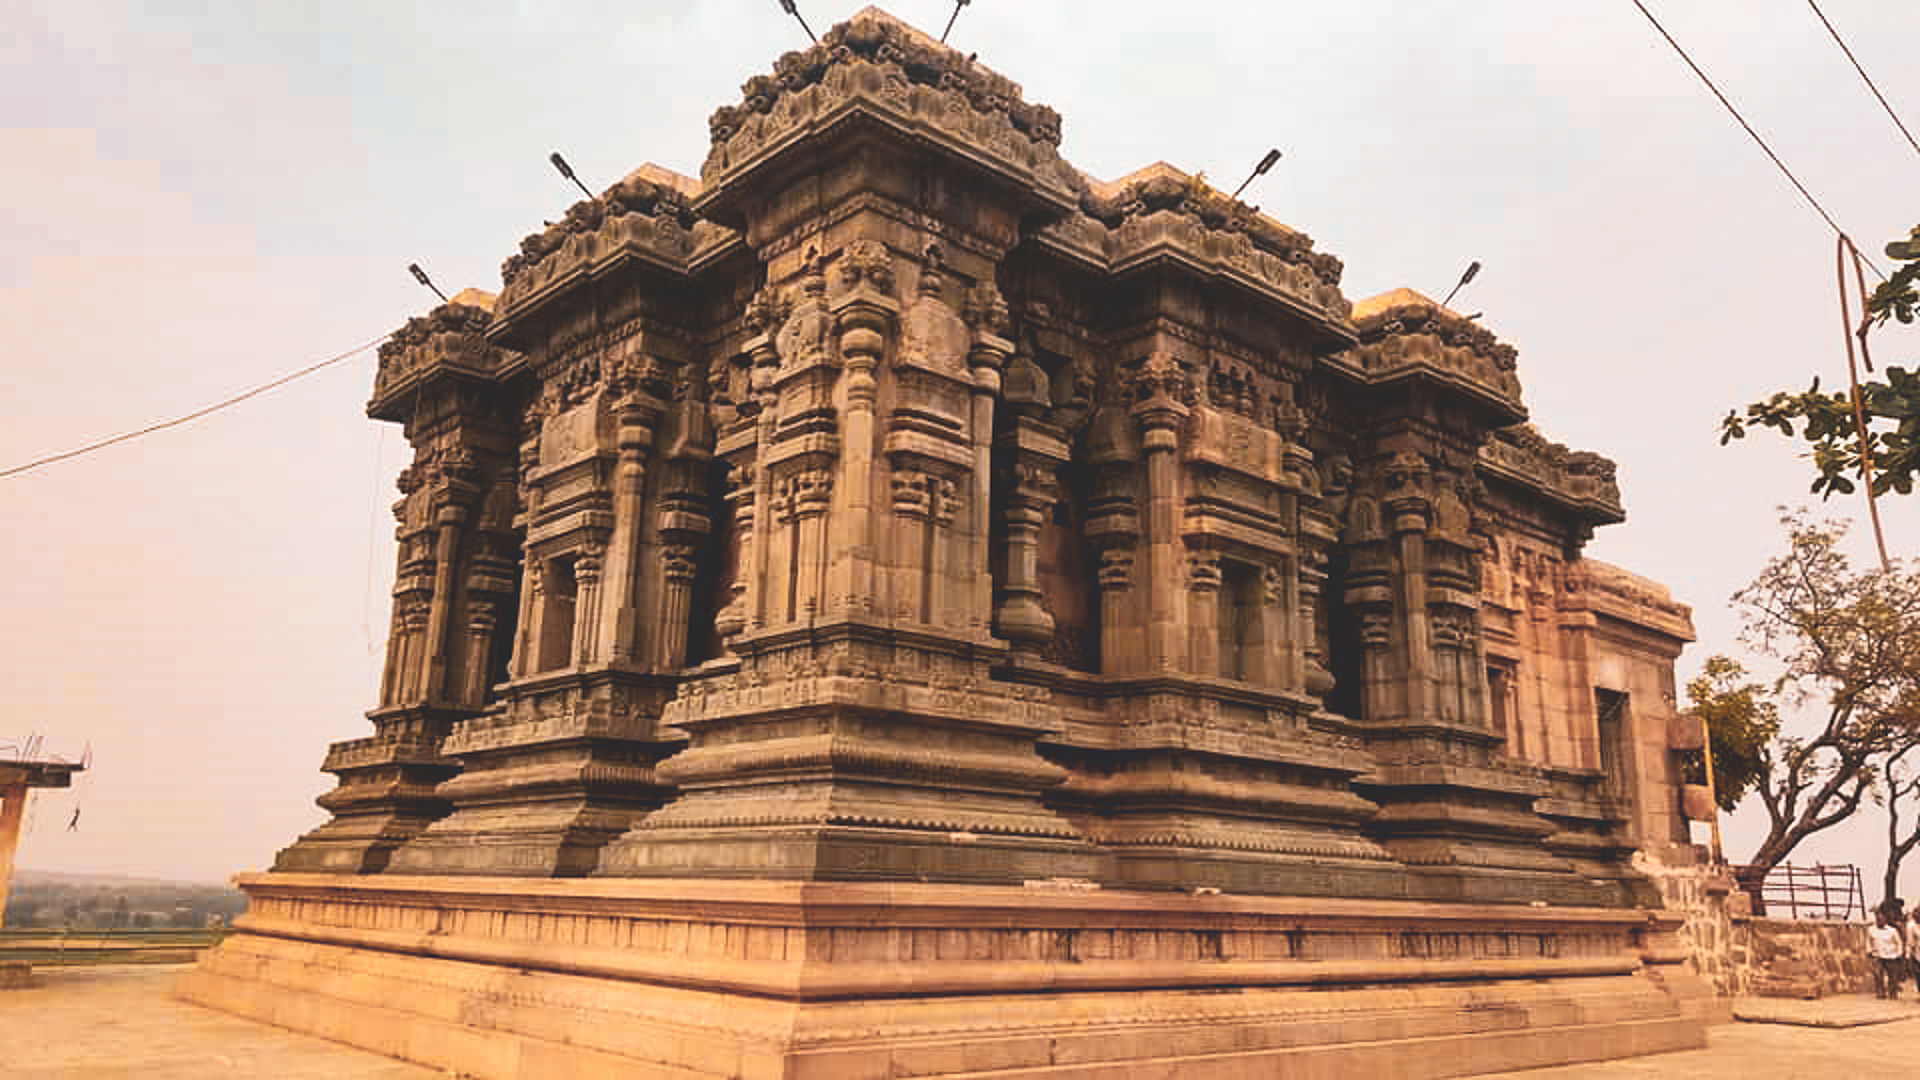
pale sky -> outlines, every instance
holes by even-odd
[[[1443,295],[1471,258],[1486,268],[1455,304],[1517,347],[1528,406],[1548,436],[1616,459],[1630,520],[1602,531],[1588,553],[1665,582],[1694,609],[1700,640],[1680,661],[1683,681],[1711,652],[1736,649],[1727,598],[1782,546],[1774,506],[1806,501],[1808,470],[1778,438],[1717,447],[1719,416],[1769,390],[1843,381],[1830,234],[1626,0],[1529,2],[979,0],[962,13],[950,40],[1063,114],[1068,160],[1109,180],[1161,158],[1230,188],[1275,144],[1286,157],[1247,197],[1345,260],[1351,299],[1403,286]],[[711,111],[805,37],[772,0],[574,4],[195,4],[12,0],[0,47],[0,343],[4,343],[0,468],[180,413],[387,333],[434,301],[405,271],[418,260],[444,289],[497,288],[499,261],[578,196],[545,162],[559,148],[596,191],[646,160],[697,176]],[[95,757],[77,791],[37,797],[20,858],[26,868],[211,879],[269,864],[274,851],[317,822],[325,744],[368,733],[392,573],[392,477],[406,460],[399,432],[365,420],[371,353],[194,425],[0,482],[0,743],[40,732],[50,751]],[[1652,7],[1870,253],[1920,220],[1920,164],[1800,0],[1649,0]],[[1920,7],[1902,0],[1826,0],[1824,8],[1911,127],[1920,119],[1920,69],[1909,63]],[[1884,824],[1875,810],[1848,834],[1804,847],[1794,861],[1856,861],[1877,882]],[[1920,545],[1920,503],[1893,501],[1884,516],[1896,555]],[[950,0],[899,0],[889,10],[937,35]],[[1753,807],[1729,828],[1730,856],[1744,858],[1758,837]],[[1920,335],[1908,330],[1877,345],[1886,360],[1920,360]],[[816,32],[862,5],[801,0]],[[1864,518],[1854,500],[1825,509]]]

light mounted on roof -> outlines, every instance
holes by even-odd
[[[445,294],[432,282],[427,274],[418,263],[411,263],[407,268],[418,283],[430,289],[443,303],[450,302]]]
[[[572,182],[591,200],[595,197],[578,178],[560,152],[554,150],[549,157],[549,161],[564,178]]]
[[[1281,151],[1275,148],[1269,150],[1256,166],[1252,172],[1232,194],[1232,198],[1237,199],[1240,195],[1254,179],[1270,171],[1281,158]]]
[[[1477,260],[1473,260],[1468,266],[1459,280],[1441,303],[1441,307],[1447,307],[1460,289],[1472,281],[1477,275],[1481,268],[1481,263]]]
[[[779,0],[781,8],[798,22],[814,44],[818,44],[818,38],[812,31],[798,11],[796,0]]]
[[[944,29],[939,40],[944,44],[961,10],[969,4],[972,0],[956,0],[954,8]]]

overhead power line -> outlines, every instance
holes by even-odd
[[[1801,195],[1836,234],[1845,237],[1847,233],[1752,126],[1713,81],[1666,29],[1641,0],[1632,0],[1635,6],[1674,50]],[[1868,259],[1867,265],[1884,280],[1885,274]]]
[[[1864,69],[1835,28],[1822,11],[1815,0],[1808,0],[1809,5],[1892,121],[1916,153],[1920,155],[1920,142],[1901,120],[1884,95]]]
[[[107,438],[67,451],[51,455],[0,471],[0,479],[12,477],[55,463],[89,454],[105,448],[185,424],[220,411],[349,359],[383,343],[391,335],[383,334],[378,338],[268,382],[181,416]]]

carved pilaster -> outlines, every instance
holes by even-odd
[[[633,387],[615,399],[618,457],[613,476],[614,525],[609,541],[608,563],[613,569],[607,606],[609,614],[604,631],[608,638],[607,659],[615,663],[632,662],[644,652],[649,631],[657,632],[658,622],[642,616],[642,563],[647,516],[645,500],[649,454],[654,440],[654,425],[660,411],[659,401]]]
[[[992,609],[993,589],[991,577],[985,570],[990,560],[993,433],[995,403],[1002,388],[1002,373],[1014,346],[1001,335],[1008,326],[1008,308],[992,281],[982,281],[968,292],[961,315],[972,333],[965,353],[970,381],[971,461],[964,549],[957,570],[963,574],[964,604],[975,620]]]
[[[599,659],[599,617],[602,599],[602,575],[607,547],[597,540],[591,540],[581,546],[573,563],[573,570],[577,591],[575,600],[572,664],[578,668]]]
[[[1026,428],[1016,430],[1007,451],[1007,493],[1005,503],[1006,571],[1002,594],[994,612],[994,632],[1024,650],[1037,652],[1053,637],[1054,621],[1043,605],[1041,583],[1038,572],[1038,547],[1041,530],[1059,493],[1055,470],[1065,456],[1048,453],[1047,440],[1053,438],[1033,421]]]
[[[1175,602],[1181,553],[1178,532],[1180,492],[1176,458],[1180,428],[1189,413],[1194,391],[1188,377],[1175,358],[1158,353],[1144,361],[1131,380],[1132,414],[1141,428],[1141,442],[1146,458],[1146,514],[1147,580],[1146,641],[1149,667],[1160,671],[1172,668],[1180,660],[1184,619]]]
[[[755,470],[749,463],[729,468],[725,497],[732,521],[729,558],[733,571],[726,588],[726,602],[715,616],[715,628],[724,645],[748,627],[751,602],[749,596],[750,584],[754,576],[751,571],[754,548],[754,527],[758,508],[755,502]]]
[[[876,560],[873,509],[876,432],[875,405],[879,388],[877,373],[899,305],[892,293],[894,278],[891,254],[884,244],[868,238],[850,242],[836,261],[839,290],[830,305],[837,322],[839,351],[843,367],[836,402],[841,412],[841,447],[831,526],[819,542],[830,543],[822,608],[833,613],[869,612],[874,608]]]

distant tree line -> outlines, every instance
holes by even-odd
[[[24,875],[16,879],[5,908],[4,923],[7,929],[48,928],[101,929],[201,929],[217,922],[227,926],[247,908],[244,894],[227,886],[108,879],[97,882],[46,880]]]

